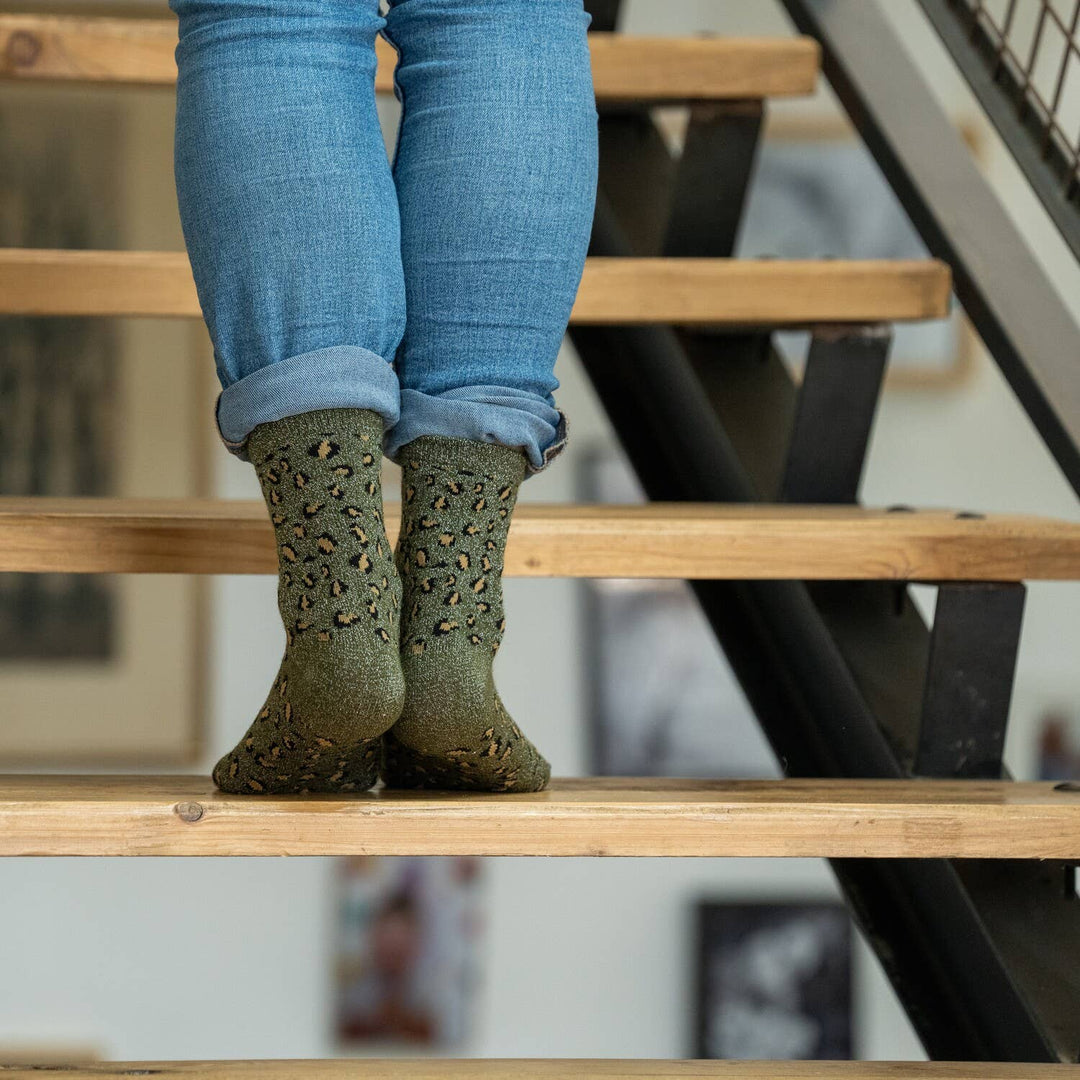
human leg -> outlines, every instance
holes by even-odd
[[[223,440],[255,466],[275,529],[279,560],[279,607],[286,632],[286,652],[269,698],[245,737],[214,771],[218,785],[234,792],[360,789],[375,781],[380,736],[398,714],[404,689],[396,650],[399,589],[383,527],[379,471],[382,431],[398,419],[399,389],[391,364],[406,321],[397,200],[374,105],[375,39],[383,24],[374,0],[171,0],[179,19],[176,175],[182,223],[223,389],[216,414]]]
[[[395,0],[388,15],[387,35],[401,54],[397,79],[404,110],[394,167],[401,216],[408,319],[397,362],[402,389],[402,417],[388,435],[388,452],[403,465],[402,529],[396,556],[403,583],[402,663],[406,678],[405,711],[387,737],[386,781],[392,785],[535,791],[549,778],[547,764],[501,706],[491,669],[504,629],[501,581],[503,553],[517,491],[527,471],[541,468],[561,446],[564,425],[554,403],[554,366],[581,274],[591,225],[596,183],[596,115],[586,34],[588,20],[580,0]]]

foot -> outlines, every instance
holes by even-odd
[[[501,582],[505,545],[517,494],[525,469],[524,457],[515,450],[497,445],[425,436],[402,450],[402,526],[395,559],[403,582],[401,660],[407,689],[402,715],[385,738],[383,777],[388,787],[513,792],[542,790],[551,776],[548,764],[505,710],[494,685],[492,666],[505,628]]]
[[[398,656],[400,585],[384,529],[380,478],[382,418],[365,410],[340,409],[311,412],[260,425],[249,436],[247,452],[257,471],[275,531],[279,561],[278,603],[286,634],[286,647],[280,670],[264,706],[239,744],[219,761],[212,776],[219,789],[233,794],[277,794],[364,791],[377,781],[381,763],[381,736],[399,718],[404,698],[404,684]]]

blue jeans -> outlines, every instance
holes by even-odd
[[[391,0],[385,19],[376,0],[169,0],[179,19],[176,179],[185,238],[223,389],[218,402],[218,424],[225,443],[241,456],[248,433],[261,423],[316,409],[347,407],[375,410],[385,418],[389,456],[420,435],[443,435],[521,447],[534,471],[561,445],[563,423],[554,403],[554,365],[582,271],[594,207],[597,162],[596,115],[582,0]],[[382,139],[374,93],[375,39],[381,32],[400,54],[395,86],[403,111],[392,168]]]

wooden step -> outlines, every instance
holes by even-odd
[[[715,259],[609,258],[597,257],[588,259],[571,320],[577,324],[620,324],[801,325],[818,323],[926,320],[947,315],[951,282],[949,268],[939,261]],[[0,248],[0,315],[200,316],[200,308],[185,252],[67,251]]]
[[[606,778],[555,781],[549,790],[538,794],[494,795],[378,791],[351,796],[230,796],[215,792],[209,779],[185,776],[0,776],[0,856],[226,856],[411,855],[635,856],[1080,859],[1080,794],[1054,790],[1054,784],[968,781],[704,781]]]
[[[332,1060],[107,1063],[48,1067],[48,1073],[70,1080],[120,1080],[145,1075],[182,1080],[422,1080],[456,1080],[463,1077],[479,1080],[680,1080],[908,1080],[1062,1080],[1075,1075],[1076,1066],[1014,1063],[891,1062],[626,1060],[490,1059],[390,1059],[353,1058]],[[4,1080],[41,1080],[41,1069],[13,1067],[3,1070]]]
[[[515,514],[506,561],[507,574],[532,577],[570,577],[855,580],[1080,580],[1080,523],[1024,516],[958,514],[950,511],[894,511],[857,508],[765,505],[651,504],[627,506],[521,504]],[[239,574],[276,572],[277,560],[272,531],[262,502],[227,500],[64,499],[4,497],[0,499],[0,571]],[[399,507],[387,504],[388,533],[396,537]]]
[[[594,32],[590,37],[595,94],[600,102],[750,99],[813,94],[819,66],[819,46],[807,37],[757,39],[640,37]],[[168,85],[175,83],[176,20],[105,18],[19,14],[0,15],[0,78],[10,79]],[[392,92],[396,56],[391,46],[380,37],[377,41],[378,66],[376,89],[384,93]]]

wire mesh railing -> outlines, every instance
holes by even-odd
[[[1068,186],[1075,186],[1080,178],[1080,120],[1075,116],[1080,102],[1080,0],[1074,0],[1068,5],[1056,4],[1051,0],[1026,0],[1027,17],[1018,17],[1020,0],[1007,0],[999,6],[979,0],[959,0],[969,8],[970,16],[992,40],[996,55],[993,72],[995,78],[1006,72],[1017,91],[1017,110],[1029,110],[1042,131],[1042,146],[1048,150],[1052,142],[1069,161]],[[1070,112],[1072,121],[1066,129],[1066,115]],[[1068,84],[1072,92],[1068,98],[1064,95]],[[1003,9],[995,14],[995,5]]]
[[[920,0],[921,4],[985,109],[1076,255],[1080,260],[1080,0]]]

